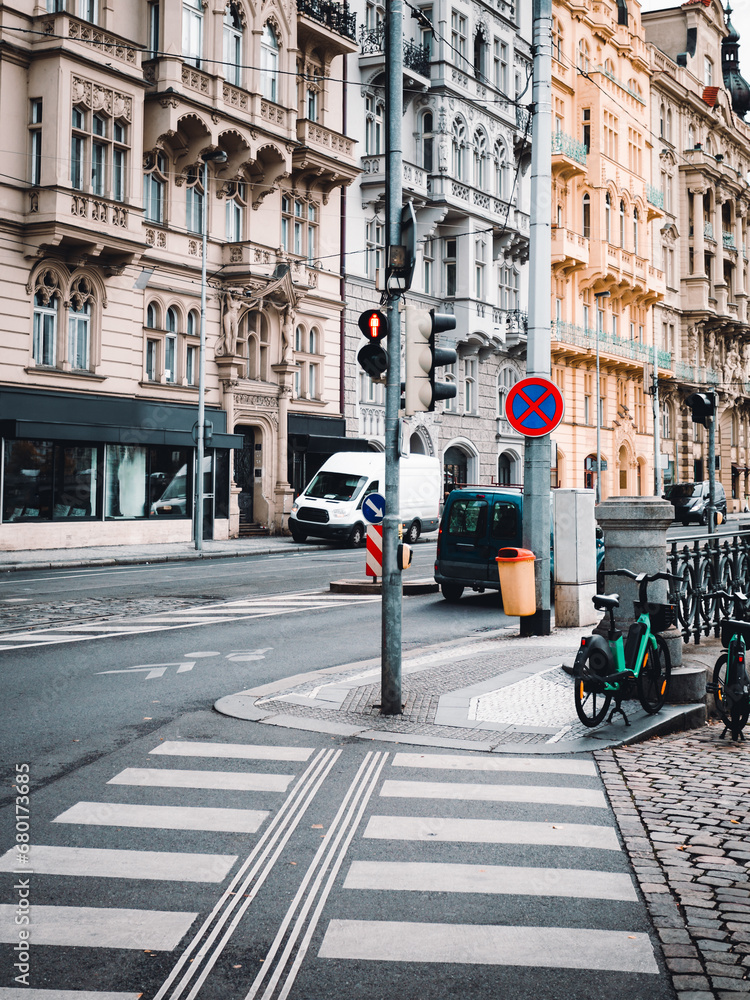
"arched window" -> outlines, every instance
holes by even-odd
[[[167,175],[167,164],[165,156],[160,152],[155,155],[149,154],[147,161],[147,166],[144,175],[144,216],[146,220],[154,223],[161,224],[165,223],[165,214],[164,210]]]
[[[278,101],[278,77],[279,45],[277,37],[269,22],[264,27],[261,39],[261,63],[260,67],[261,85],[261,93],[264,98],[275,103]]]
[[[668,142],[672,142],[672,110],[668,108],[666,118],[666,130],[665,137]]]
[[[369,94],[365,101],[366,118],[365,151],[367,155],[379,155],[382,151],[383,122],[384,118],[384,104]]]
[[[672,411],[669,403],[665,403],[662,412],[662,437],[665,439],[671,439],[673,436],[673,430]]]
[[[496,142],[494,150],[495,190],[496,196],[501,199],[507,200],[509,194],[506,190],[507,185],[506,181],[508,165],[505,147],[501,142]]]
[[[591,234],[591,216],[590,195],[584,194],[582,202],[582,220],[583,234],[584,238],[590,238]]]
[[[92,284],[85,276],[80,276],[72,283],[68,316],[68,359],[72,369],[83,370],[89,370],[91,358],[91,312],[94,299]]]
[[[605,236],[607,243],[611,243],[611,197],[608,191],[605,197]]]
[[[159,329],[159,310],[157,304],[152,302],[147,306],[146,326],[150,329]]]
[[[237,3],[229,3],[225,9],[223,23],[224,73],[225,78],[228,83],[239,86],[241,82],[242,48],[242,36],[243,32],[239,9]]]
[[[639,252],[639,231],[638,227],[639,221],[639,216],[638,209],[634,207],[633,216],[633,251],[637,256]]]
[[[659,134],[661,138],[664,138],[666,134],[666,121],[665,106],[663,102],[660,106],[659,117]]]
[[[246,186],[243,182],[235,181],[228,185],[226,196],[225,218],[226,226],[226,239],[230,242],[240,242],[244,237],[244,222],[246,203]]]
[[[486,177],[487,141],[485,133],[480,130],[476,133],[474,141],[474,184],[476,188],[485,189]]]
[[[203,225],[204,195],[202,181],[202,171],[197,167],[191,167],[187,174],[186,189],[186,227],[188,232],[197,233],[202,233]]]
[[[33,360],[37,365],[53,367],[57,366],[57,339],[58,317],[61,301],[58,277],[53,271],[46,270],[37,279],[34,299],[32,353]]]
[[[164,339],[164,377],[166,382],[174,384],[177,380],[177,366],[178,356],[177,345],[178,341],[177,334],[179,322],[177,310],[172,306],[167,310],[166,319],[166,329],[167,333]]]
[[[311,78],[307,80],[306,101],[306,106],[305,113],[308,120],[315,123],[319,120],[320,108],[320,99],[322,71],[318,66],[312,67]]]
[[[433,131],[434,125],[432,112],[423,112],[421,119],[421,164],[427,173],[432,173],[434,169],[434,140]]]
[[[587,73],[590,65],[589,48],[587,41],[584,39],[580,39],[578,46],[578,55],[577,66],[579,71],[583,73]]]
[[[512,387],[518,380],[517,372],[511,367],[505,367],[499,372],[497,385],[498,413],[499,417],[505,419],[505,405],[508,393]]]
[[[473,62],[474,73],[476,78],[480,80],[487,80],[486,67],[487,44],[481,31],[477,31],[474,37]]]
[[[604,64],[604,73],[609,79],[614,80],[615,78],[614,64],[610,58],[606,58]]]
[[[456,180],[463,180],[465,171],[465,159],[466,129],[464,123],[459,119],[453,122],[452,137],[453,169],[453,175]]]
[[[687,136],[687,143],[688,149],[694,148],[695,144],[695,134],[694,127],[691,122],[688,127]]]
[[[620,247],[624,249],[625,245],[625,204],[621,199],[619,211],[620,219]]]
[[[190,336],[195,337],[199,336],[200,330],[200,320],[198,312],[192,309],[188,314],[187,321],[187,335]]]

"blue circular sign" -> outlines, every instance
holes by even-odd
[[[375,525],[382,523],[385,515],[385,497],[378,493],[370,493],[365,499],[362,506],[362,511],[363,515],[368,522]]]

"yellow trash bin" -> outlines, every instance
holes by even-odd
[[[506,547],[499,550],[497,559],[504,613],[510,616],[527,616],[535,614],[536,610],[534,566],[535,557],[533,552],[527,549]]]

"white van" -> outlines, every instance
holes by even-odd
[[[339,452],[328,458],[319,471],[294,502],[289,518],[289,528],[295,541],[303,541],[309,536],[345,540],[352,546],[362,544],[368,524],[362,514],[363,501],[368,494],[374,492],[385,494],[385,457],[383,453],[369,452]],[[421,533],[436,530],[439,524],[439,508],[441,496],[441,472],[439,459],[422,455],[412,455],[400,459],[400,513],[406,542],[414,543]]]

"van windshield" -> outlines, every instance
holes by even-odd
[[[358,476],[339,472],[331,472],[325,471],[317,474],[305,492],[307,496],[313,498],[340,501],[349,501],[358,493],[363,484],[367,481],[367,477]]]
[[[669,492],[669,498],[687,498],[701,495],[702,487],[702,483],[685,483],[674,485]]]

